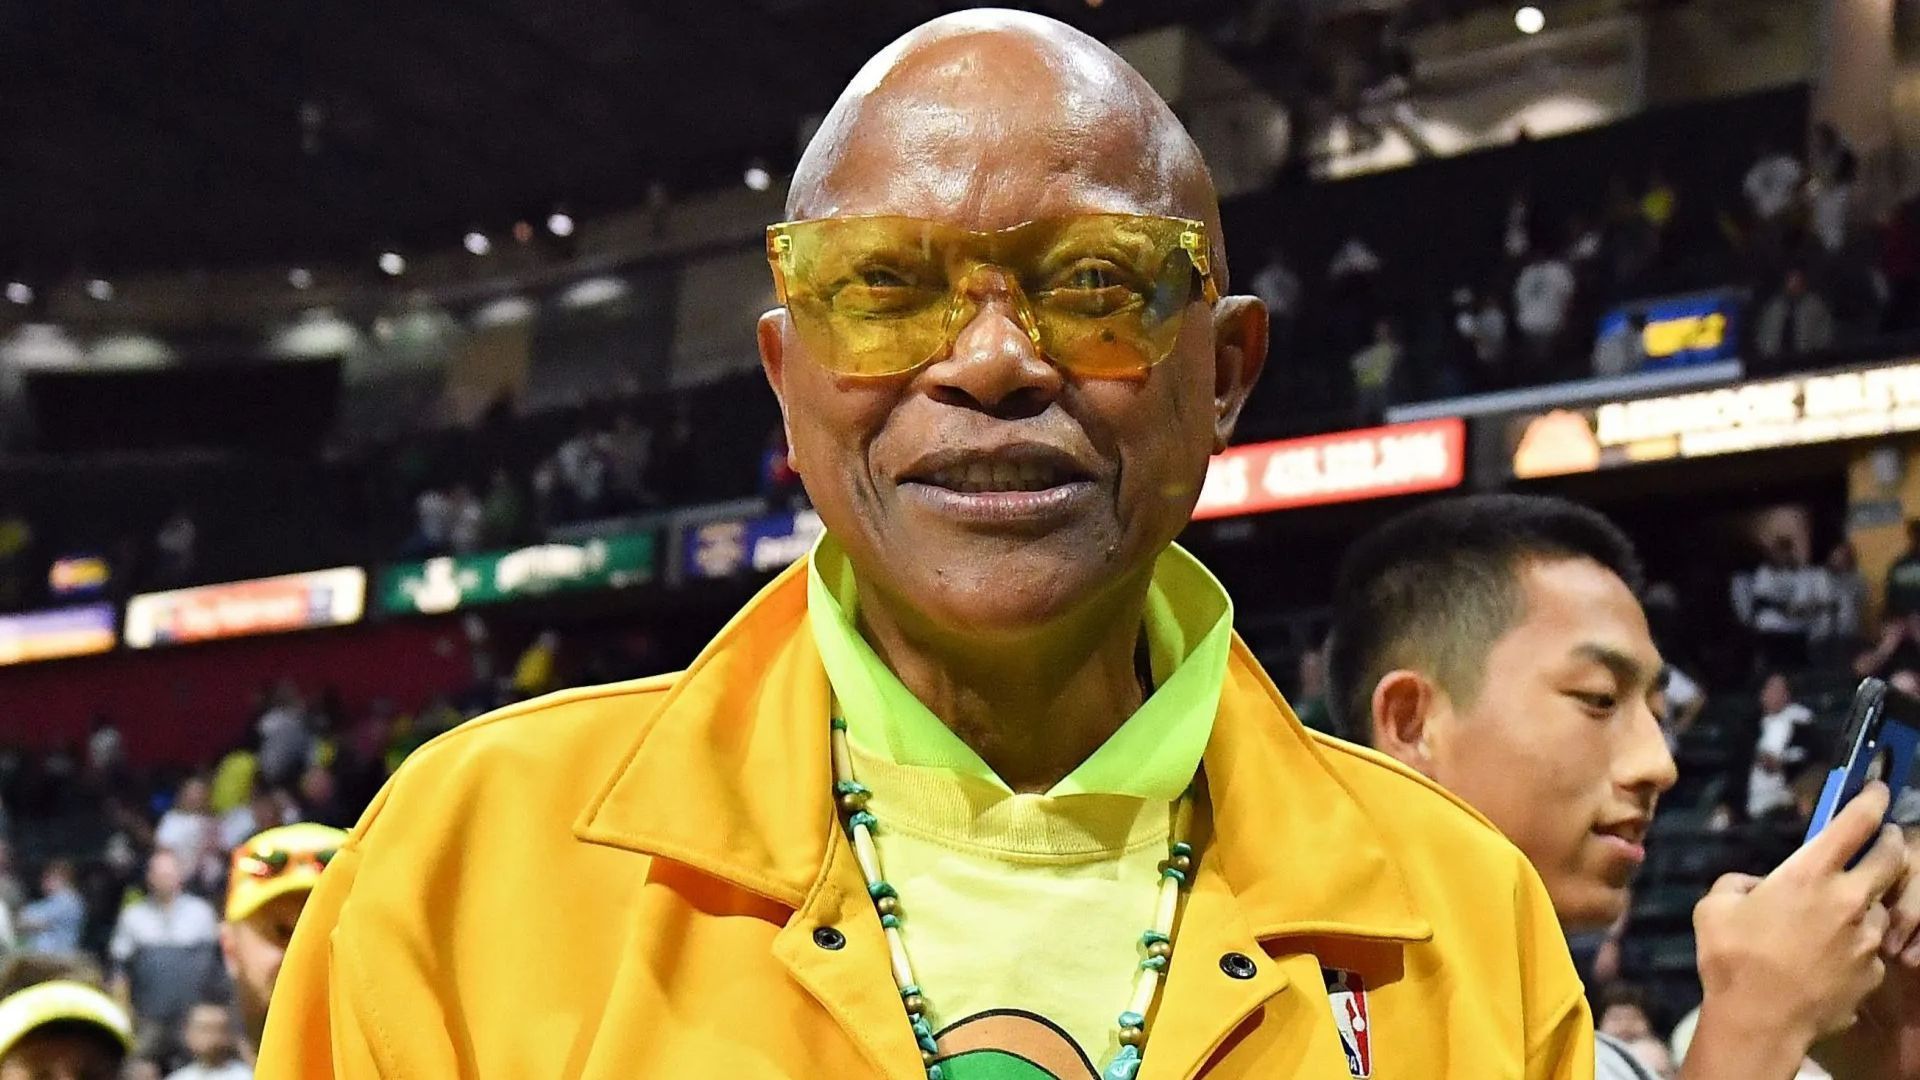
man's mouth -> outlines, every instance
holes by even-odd
[[[1094,472],[1065,451],[1043,444],[1021,443],[980,450],[945,449],[925,456],[904,471],[899,482],[902,494],[917,504],[953,522],[980,526],[1054,527],[1082,509],[1095,494]]]
[[[1052,461],[981,461],[938,469],[926,476],[922,482],[951,491],[968,494],[991,492],[1034,492],[1046,490],[1082,478],[1070,469]]]
[[[1641,816],[1597,825],[1592,830],[1593,834],[1604,839],[1610,851],[1627,861],[1637,864],[1645,859],[1645,842],[1650,820]]]

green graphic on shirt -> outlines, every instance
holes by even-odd
[[[1098,1075],[1087,1056],[1066,1032],[1045,1017],[1018,1010],[994,1010],[974,1015],[948,1026],[937,1035],[943,1080],[1098,1080]]]

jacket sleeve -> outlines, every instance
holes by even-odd
[[[1559,1020],[1541,1034],[1529,1051],[1526,1072],[1527,1080],[1594,1080],[1596,1070],[1594,1025],[1583,991],[1575,993]]]
[[[276,984],[255,1072],[258,1080],[371,1080],[396,1073],[381,1066],[374,1047],[377,1034],[361,1021],[363,1012],[370,1004],[359,992],[352,973],[337,962],[334,945],[341,916],[360,869],[361,852],[347,846],[330,863],[303,909]]]

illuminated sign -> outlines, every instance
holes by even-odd
[[[1512,475],[1521,478],[1570,474],[1651,461],[1691,459],[1765,449],[1818,444],[1920,430],[1920,362],[1909,361],[1865,369],[1750,382],[1717,389],[1611,402],[1599,406],[1519,416],[1508,423]]]
[[[776,514],[743,520],[721,520],[689,526],[683,536],[683,572],[690,579],[718,579],[749,570],[762,573],[781,569],[806,554],[824,529],[817,514],[808,510],[792,514]]]
[[[1735,290],[1716,290],[1680,296],[1638,301],[1613,309],[1600,319],[1597,337],[1602,340],[1628,330],[1636,322],[1641,323],[1641,342],[1645,356],[1644,371],[1732,359],[1739,343],[1738,321],[1743,295]]]
[[[115,643],[115,613],[112,604],[104,602],[0,616],[0,666],[100,653],[111,650]]]
[[[135,596],[128,602],[124,637],[128,647],[139,648],[351,624],[360,620],[364,610],[367,574],[361,569],[347,567]]]
[[[655,562],[654,538],[651,532],[588,538],[577,542],[541,544],[512,551],[439,558],[389,567],[382,574],[378,591],[381,610],[396,613],[440,613],[471,606],[499,603],[556,593],[628,587],[652,580]]]
[[[76,555],[56,559],[50,565],[48,578],[50,591],[56,596],[68,597],[99,593],[110,581],[110,570],[106,561],[98,556]]]
[[[1212,458],[1193,518],[1201,519],[1392,496],[1456,487],[1464,475],[1465,424],[1459,418],[1448,418],[1233,448]]]

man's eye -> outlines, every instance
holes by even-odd
[[[1618,705],[1618,699],[1615,695],[1608,693],[1601,693],[1575,692],[1569,694],[1585,707],[1599,712],[1608,713],[1614,712]]]
[[[857,276],[860,285],[870,289],[911,288],[914,284],[905,274],[886,267],[871,267],[860,270]]]

